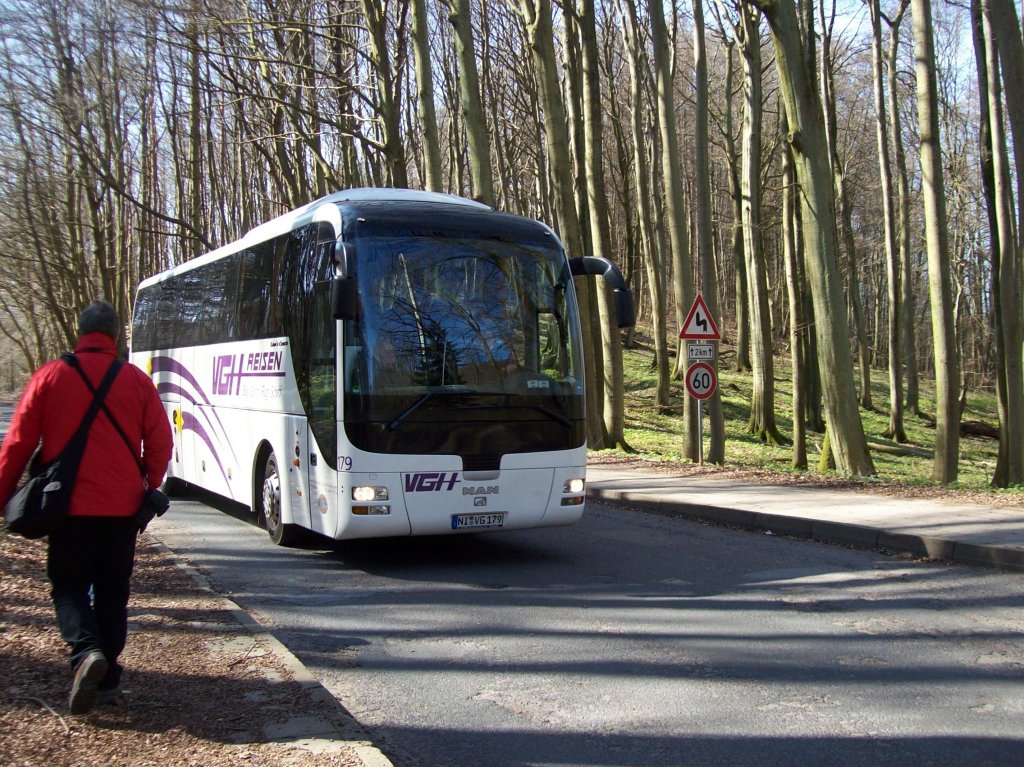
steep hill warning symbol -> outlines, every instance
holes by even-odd
[[[679,334],[679,338],[691,340],[720,340],[720,333],[701,294],[697,294]]]

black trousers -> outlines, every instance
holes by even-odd
[[[49,535],[47,573],[52,587],[51,594],[62,638],[69,644],[72,670],[91,651],[98,649],[106,656],[109,666],[106,676],[99,684],[99,689],[112,689],[120,683],[122,668],[117,661],[125,646],[127,637],[127,608],[130,591],[130,578],[133,570],[138,527],[132,518],[90,517],[69,517],[59,530]]]

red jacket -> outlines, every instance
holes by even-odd
[[[106,397],[105,403],[133,445],[134,456],[102,409],[92,424],[72,496],[69,515],[129,517],[139,508],[143,494],[143,482],[136,457],[142,455],[149,487],[158,487],[162,482],[172,451],[172,436],[168,420],[154,385],[145,373],[133,365],[124,363]],[[42,439],[42,461],[50,461],[60,453],[80,424],[93,396],[77,371],[60,359],[45,364],[32,377],[19,402],[0,452],[0,513],[15,490],[23,471]],[[115,341],[103,333],[90,333],[81,337],[75,352],[88,379],[97,387],[116,355]]]

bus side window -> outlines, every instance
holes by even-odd
[[[143,351],[155,349],[155,325],[158,315],[158,302],[161,285],[157,284],[139,291],[137,297],[133,320],[131,343],[132,351]]]
[[[203,309],[209,304],[209,298],[205,268],[198,268],[186,272],[176,277],[178,306],[176,330],[174,342],[174,346],[187,346],[200,345],[208,342],[206,335],[210,328],[210,324],[202,322]]]
[[[202,310],[201,321],[204,326],[203,336],[205,343],[221,343],[237,339],[237,323],[234,312],[238,283],[240,255],[236,253],[221,260],[203,267],[204,279],[207,295],[207,300]]]
[[[178,310],[176,283],[178,278],[172,277],[161,284],[156,312],[155,335],[153,341],[153,348],[160,349],[169,349],[174,347],[176,342],[176,333]]]
[[[247,340],[262,337],[266,330],[271,287],[270,272],[272,248],[268,242],[242,252],[241,272],[238,297],[239,340]]]

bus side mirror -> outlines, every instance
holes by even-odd
[[[337,277],[333,279],[332,294],[332,315],[335,320],[355,320],[359,318],[359,300],[356,281],[351,277]]]
[[[570,272],[573,276],[592,275],[601,275],[606,283],[612,288],[617,318],[617,324],[619,328],[632,327],[635,323],[635,310],[632,293],[626,283],[619,269],[609,259],[593,256],[587,256],[569,259]]]

